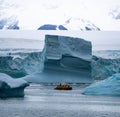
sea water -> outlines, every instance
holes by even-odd
[[[25,94],[26,94],[24,98],[18,98],[4,99],[0,99],[0,116],[3,117],[49,117],[120,117],[120,98],[118,97],[95,96],[90,96],[82,95],[81,92],[83,88],[87,86],[88,85],[75,84],[71,84],[71,85],[73,88],[73,90],[66,91],[54,90],[54,89],[56,86],[56,84],[32,84],[27,88],[25,90]]]

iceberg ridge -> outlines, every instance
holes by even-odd
[[[114,96],[120,96],[120,73],[119,73],[112,75],[112,76],[106,79],[95,83],[91,85],[84,89],[82,93],[86,95],[99,95]]]

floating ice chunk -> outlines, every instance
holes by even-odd
[[[0,97],[23,97],[24,95],[24,88],[29,85],[25,80],[21,79],[14,79],[11,77],[3,73],[0,73]]]
[[[84,89],[82,93],[86,95],[100,95],[115,96],[120,96],[120,73],[116,73],[118,74],[115,74],[112,76],[106,79],[95,83],[91,85]]]

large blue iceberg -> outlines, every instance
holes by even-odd
[[[46,35],[45,38],[45,45],[43,50],[41,54],[40,67],[41,65],[41,72],[30,75],[24,77],[24,79],[30,82],[70,82],[75,83],[73,82],[84,83],[89,83],[93,82],[93,80],[91,76],[91,70],[92,52],[92,47],[91,42],[87,41],[83,39],[70,37],[61,36],[51,35]]]
[[[112,76],[106,79],[95,83],[91,85],[84,89],[82,93],[86,95],[99,95],[114,96],[120,96],[120,73],[116,73],[118,74],[115,74]]]
[[[43,52],[37,50],[31,49],[33,50],[25,50],[27,49],[19,50],[19,48],[16,52],[16,49],[6,48],[8,49],[0,49],[0,72],[10,75],[11,77],[18,78],[23,77],[27,75],[31,75],[35,74],[39,76],[39,73],[42,75],[40,72],[46,69],[43,69],[43,67],[46,68],[47,62],[46,63],[46,59],[44,63],[44,59],[46,55],[45,52],[46,54],[45,48]],[[103,55],[102,57],[98,57],[100,53],[99,51],[98,54],[94,56],[93,56],[91,61],[88,61],[91,65],[92,75],[92,78],[95,79],[105,79],[111,76],[116,73],[120,73],[120,58],[117,53],[119,52],[117,51],[111,53],[116,57],[109,58],[111,57],[106,57],[108,53],[108,52],[103,53]],[[47,47],[47,55],[52,53],[52,57],[53,55],[54,57],[59,55],[62,56],[60,62],[62,63],[61,65],[63,66],[63,60],[65,61],[69,56],[78,58],[80,60],[81,57],[86,57],[79,51],[81,51],[81,47],[80,49],[74,41],[73,44],[78,50],[77,54],[76,51],[69,49],[69,46],[65,43],[67,48],[64,51],[62,47],[62,42],[58,42],[61,43],[59,47],[60,47],[57,51],[59,50],[59,53],[54,53],[56,51],[53,51],[49,48],[46,42],[45,45]],[[58,36],[60,37],[58,38],[63,37],[64,39],[69,38],[67,41],[71,39],[70,38],[80,45],[81,43],[81,46],[83,42],[79,43],[80,42],[76,41],[77,39],[70,37]],[[66,58],[66,56],[63,52],[65,52],[69,53],[67,56]],[[30,43],[32,41],[28,41],[24,43],[24,44]],[[51,35],[51,38],[50,39],[53,38],[55,37]],[[88,55],[85,51],[86,56],[88,56]],[[51,45],[55,47],[57,45]],[[64,77],[59,78],[62,79],[64,79]],[[84,48],[83,51],[82,53],[84,53]],[[91,52],[90,51],[89,55],[91,54]],[[68,60],[66,63],[67,64],[68,64]],[[49,49],[50,52],[48,52]],[[60,55],[61,53],[63,54],[61,55]],[[43,60],[41,59],[42,57],[43,59]],[[55,77],[54,77],[55,79],[57,78]],[[45,80],[44,78],[43,82]],[[15,42],[17,43],[16,40]],[[87,49],[87,44],[86,47]],[[91,57],[89,56],[90,58],[91,59]],[[92,65],[91,62],[92,60],[92,63]],[[51,79],[46,79],[49,80]],[[89,50],[91,51],[91,49]],[[77,64],[76,66],[78,66]],[[70,71],[69,73],[71,73]],[[44,73],[43,75],[45,75]],[[8,43],[8,40],[7,41]],[[1,42],[2,44],[2,41]],[[72,64],[73,66],[73,63]],[[55,73],[54,74],[55,76]],[[67,80],[67,77],[66,78]],[[65,64],[65,62],[64,63]]]

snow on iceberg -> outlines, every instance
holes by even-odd
[[[99,95],[114,96],[120,96],[120,73],[116,73],[118,74],[115,74],[112,76],[106,79],[95,83],[91,85],[84,89],[82,93],[86,95]]]
[[[23,97],[24,95],[24,88],[28,86],[29,85],[25,80],[21,79],[14,79],[11,77],[3,73],[0,73],[0,96],[1,98],[14,97]]]
[[[41,54],[41,67],[43,67],[43,71],[40,73],[29,75],[24,77],[24,79],[30,82],[76,82],[85,83],[89,83],[93,82],[93,80],[91,76],[91,72],[92,48],[91,42],[83,40],[83,39],[70,37],[51,35],[46,35],[45,38],[45,45],[43,50]]]

